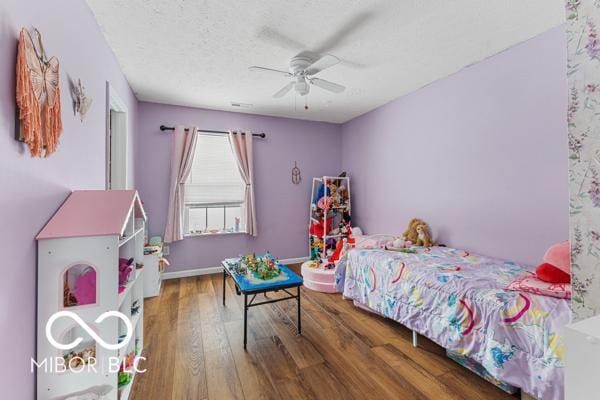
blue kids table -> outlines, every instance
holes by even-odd
[[[241,274],[236,273],[234,266],[239,261],[239,257],[222,260],[223,270],[223,304],[225,307],[226,278],[231,277],[235,283],[237,295],[244,295],[244,349],[246,349],[247,341],[247,315],[248,309],[255,306],[277,302],[292,299],[297,299],[297,333],[301,335],[301,313],[300,288],[303,284],[303,279],[284,265],[279,265],[281,273],[278,277],[268,280],[261,280],[245,273]],[[269,292],[276,292],[281,290],[286,293],[287,297],[272,299],[259,302],[255,302],[256,295],[261,293],[265,295]],[[291,293],[288,289],[294,288],[298,288],[296,294]],[[247,296],[252,296],[249,302]]]

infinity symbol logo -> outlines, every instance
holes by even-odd
[[[117,350],[127,346],[133,334],[133,327],[129,318],[125,315],[117,311],[108,311],[100,315],[94,322],[99,323],[110,317],[116,317],[122,320],[125,324],[127,330],[127,334],[122,342],[115,344],[106,343],[91,327],[76,314],[70,311],[60,311],[51,316],[46,325],[46,335],[49,342],[58,349],[63,350],[70,350],[76,347],[84,340],[81,336],[77,338],[69,344],[62,344],[55,340],[51,331],[54,323],[58,318],[67,317],[73,320],[83,329],[101,346],[108,350]]]

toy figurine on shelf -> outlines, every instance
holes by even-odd
[[[133,267],[134,259],[132,258],[127,259],[123,258],[119,258],[119,285],[125,285],[129,280],[130,275],[133,269]]]
[[[132,374],[129,372],[124,371],[120,371],[118,375],[118,387],[121,388],[129,384],[132,380]]]

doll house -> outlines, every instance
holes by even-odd
[[[38,235],[38,311],[37,364],[45,363],[43,368],[37,367],[38,400],[46,400],[66,398],[83,393],[93,393],[102,387],[102,399],[123,400],[128,399],[135,376],[134,365],[143,348],[143,255],[146,215],[136,190],[73,191]],[[75,347],[63,349],[50,342],[49,334],[61,346],[76,343]],[[103,315],[110,311],[119,311],[124,318]],[[65,315],[55,317],[60,312]]]

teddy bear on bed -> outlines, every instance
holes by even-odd
[[[417,233],[417,240],[415,243],[416,246],[430,247],[433,245],[429,231],[429,227],[426,223],[423,223],[416,225],[415,229]]]
[[[404,233],[402,234],[400,244],[404,246],[395,246],[397,241],[393,242],[395,247],[403,247],[406,245],[412,245],[428,247],[432,245],[431,237],[429,227],[422,219],[414,218],[410,220],[408,227]]]
[[[417,225],[421,224],[425,224],[423,220],[416,218],[414,218],[410,220],[407,228],[402,235],[401,238],[402,241],[407,242],[416,243],[416,242],[418,238],[418,234],[416,230]]]

